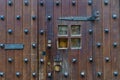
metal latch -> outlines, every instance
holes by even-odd
[[[6,50],[22,50],[24,48],[24,44],[0,44],[0,47],[5,49]]]
[[[58,20],[62,20],[71,21],[92,21],[99,20],[98,16],[99,18],[99,11],[96,11],[92,16],[88,17],[74,17],[76,16],[72,17],[74,16],[68,17],[62,17],[58,18]]]

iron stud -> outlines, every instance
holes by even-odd
[[[8,58],[8,62],[11,63],[13,62],[13,59],[12,58]]]
[[[28,32],[28,29],[24,29],[24,33],[27,34],[28,34],[29,30]]]
[[[3,48],[4,48],[4,44],[0,44],[0,47]]]
[[[92,5],[92,1],[90,0],[88,1],[88,5]]]
[[[8,33],[11,34],[12,34],[12,29],[8,29]]]
[[[40,59],[40,63],[44,63],[44,59]]]
[[[107,5],[108,5],[108,0],[104,0],[104,4]]]
[[[80,73],[81,77],[85,77],[85,72],[82,72]]]
[[[32,45],[33,48],[36,48],[36,44],[34,42]]]
[[[78,60],[74,58],[72,60],[73,64],[74,63]]]
[[[109,60],[109,57],[106,57],[105,60],[107,62],[109,62],[110,58]]]
[[[20,15],[17,15],[16,18],[18,20],[20,20]]]
[[[43,6],[44,5],[43,2],[44,1],[40,1],[40,5]]]
[[[3,77],[4,76],[4,72],[0,72],[0,76]]]
[[[98,42],[97,45],[98,49],[99,48],[101,47],[101,43]]]
[[[118,72],[116,71],[113,73],[115,77],[118,76]]]
[[[8,2],[9,7],[10,6],[12,6],[12,1],[10,0]]]
[[[36,77],[36,72],[33,72],[32,75],[34,77]]]
[[[46,18],[50,21],[51,20],[51,16],[49,16]]]
[[[97,76],[100,77],[102,74],[102,72],[97,72]]]
[[[28,6],[28,1],[26,0],[24,2],[25,6]]]
[[[50,71],[48,74],[48,78],[51,78],[52,77],[52,73]]]
[[[16,76],[19,77],[20,76],[20,72],[16,72]]]
[[[88,30],[89,34],[92,34],[94,32],[92,31],[94,30],[90,29]]]
[[[40,34],[43,35],[44,34],[44,30],[40,30]]]
[[[113,19],[116,19],[117,17],[116,13],[115,15],[114,13],[112,16]]]
[[[36,18],[36,16],[34,14],[32,17],[32,20],[35,20]]]
[[[109,29],[104,29],[105,33],[109,33]]]
[[[58,1],[56,1],[56,6],[59,6],[60,2]]]
[[[114,49],[116,46],[117,48],[117,43],[115,41],[113,44]]]
[[[0,18],[2,20],[6,19],[5,18],[4,15],[1,15]]]
[[[26,58],[24,58],[24,62],[27,63],[28,63],[28,59]]]
[[[93,62],[93,58],[91,56],[89,59],[89,62]]]
[[[72,5],[75,6],[76,4],[76,2],[74,1],[72,1]]]
[[[69,73],[68,75],[68,72],[65,72],[64,75],[64,77],[68,77]]]

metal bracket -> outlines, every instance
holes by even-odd
[[[24,48],[24,44],[4,44],[4,49],[7,50],[22,50]]]
[[[58,20],[62,20],[71,21],[92,21],[99,20],[98,16],[99,18],[99,11],[96,11],[92,16],[88,17],[71,17],[73,16],[69,17],[62,17],[58,18]]]

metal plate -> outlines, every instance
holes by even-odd
[[[4,49],[7,50],[22,50],[24,48],[24,44],[5,44]]]

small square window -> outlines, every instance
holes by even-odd
[[[59,38],[58,40],[58,44],[57,44],[59,49],[67,49],[68,47],[68,39],[66,38]]]
[[[72,38],[71,41],[71,48],[74,49],[80,49],[81,47],[81,39],[79,38]]]
[[[68,35],[68,26],[63,25],[59,25],[58,28],[58,35],[60,36],[64,36]]]
[[[74,36],[80,36],[81,34],[81,27],[78,25],[72,25],[71,28],[71,35]]]

